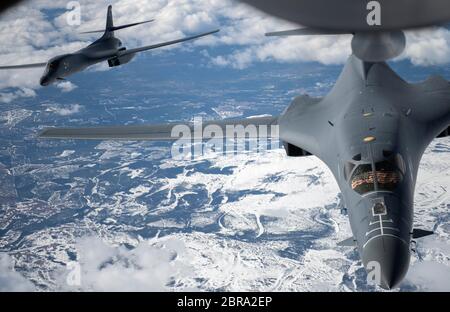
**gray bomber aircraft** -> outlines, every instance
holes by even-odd
[[[353,52],[331,92],[323,98],[300,96],[278,117],[265,117],[240,120],[225,120],[203,124],[203,130],[212,124],[221,129],[236,125],[279,126],[279,138],[283,142],[288,156],[299,157],[314,155],[321,159],[330,169],[339,185],[347,209],[353,236],[338,245],[356,247],[366,270],[370,273],[378,267],[379,273],[374,279],[384,289],[391,289],[399,285],[408,271],[413,240],[433,233],[429,231],[413,228],[414,204],[414,193],[419,165],[425,149],[436,138],[450,135],[450,83],[441,77],[435,76],[421,83],[413,84],[406,82],[391,69],[386,61],[400,54],[405,46],[403,30],[434,25],[450,21],[450,1],[444,0],[375,1],[355,0],[340,1],[332,0],[282,0],[266,1],[248,0],[247,2],[277,16],[309,27],[298,30],[269,34],[274,35],[336,34],[347,33],[354,34],[352,45]],[[145,140],[178,140],[179,136],[172,132],[174,124],[88,128],[47,128],[41,132],[40,137],[50,139]],[[373,7],[380,6],[381,22],[388,26],[366,24]],[[219,138],[210,131],[202,133],[202,139]],[[185,123],[194,134],[194,124]],[[276,130],[267,135],[278,138]],[[268,134],[259,132],[255,137],[264,137]]]
[[[112,6],[108,6],[107,19],[105,30],[91,31],[83,33],[104,33],[102,37],[86,47],[74,53],[57,56],[44,63],[39,63],[19,65],[0,66],[0,70],[22,69],[33,68],[46,67],[43,75],[40,80],[41,86],[47,86],[59,80],[65,80],[65,78],[76,73],[84,70],[88,67],[101,62],[107,61],[110,67],[114,67],[129,63],[134,58],[137,53],[192,40],[206,36],[219,32],[218,30],[176,40],[138,48],[128,49],[122,46],[122,41],[115,37],[115,31],[152,22],[155,20],[151,20],[119,26],[114,26],[112,10]]]

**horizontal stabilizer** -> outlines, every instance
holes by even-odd
[[[419,239],[428,236],[433,235],[434,233],[433,231],[429,231],[420,229],[414,229],[413,232],[412,237],[413,235],[413,239]]]
[[[80,32],[80,34],[88,34],[99,33],[103,33],[106,31],[104,30],[94,30],[92,31],[88,31]]]
[[[36,63],[32,64],[14,65],[4,66],[0,66],[0,70],[17,69],[37,68],[44,67],[48,64],[46,63]]]
[[[356,240],[352,237],[351,237],[347,239],[338,243],[337,242],[337,246],[344,247],[356,247]]]
[[[278,124],[278,117],[257,117],[238,120],[231,120],[211,121],[200,123],[171,123],[155,125],[121,126],[102,127],[80,128],[50,128],[44,129],[38,137],[46,139],[74,139],[97,140],[127,140],[132,141],[137,140],[160,141],[175,141],[183,138],[207,140],[212,138],[219,139],[228,137],[255,138],[263,137],[270,138],[278,138],[278,127],[271,127]],[[241,126],[249,130],[256,129],[256,131],[246,132],[241,131],[233,132]],[[253,125],[257,127],[247,127]],[[268,126],[263,128],[260,126]],[[227,134],[230,130],[232,132]]]
[[[154,19],[151,20],[135,23],[118,26],[108,27],[106,30],[107,31],[115,31],[131,27],[136,26],[143,24],[149,23],[154,21]],[[81,34],[102,33],[104,33],[105,32],[105,28],[104,30],[97,30],[91,31],[81,32]]]
[[[151,20],[141,22],[128,24],[119,26],[115,26],[110,29],[113,31],[119,30],[136,26],[144,24],[153,22],[155,20],[153,19]]]
[[[351,33],[347,31],[333,30],[329,30],[313,28],[302,28],[298,29],[283,31],[266,33],[266,36],[299,36],[320,35],[336,35],[349,34]]]

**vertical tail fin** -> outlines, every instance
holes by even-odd
[[[108,6],[107,17],[106,28],[107,30],[114,27],[113,18],[112,9],[112,5],[110,5]]]
[[[81,34],[102,33],[104,33],[103,38],[109,38],[114,37],[114,31],[123,29],[143,24],[149,23],[155,21],[153,20],[154,19],[141,22],[138,22],[130,24],[122,25],[118,26],[114,26],[112,9],[112,5],[108,5],[107,17],[106,26],[104,30],[97,30],[91,31],[81,32]]]
[[[113,37],[114,35],[114,26],[112,9],[112,5],[109,5],[108,7],[107,14],[107,18],[105,32],[105,37]]]

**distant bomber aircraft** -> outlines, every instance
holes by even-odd
[[[0,66],[0,70],[21,69],[46,67],[45,71],[40,80],[41,86],[47,86],[58,80],[65,80],[64,78],[81,71],[92,65],[102,62],[107,61],[110,67],[116,67],[128,63],[134,58],[137,53],[167,46],[199,38],[219,32],[219,30],[209,32],[190,37],[143,47],[131,49],[127,50],[119,39],[115,37],[114,31],[147,23],[154,21],[152,20],[119,26],[114,26],[113,21],[112,6],[108,6],[106,29],[104,30],[85,32],[90,33],[104,32],[102,37],[88,46],[74,53],[57,56],[45,63],[26,64],[22,65]]]
[[[315,155],[329,167],[340,187],[348,213],[353,235],[339,245],[356,247],[367,271],[376,283],[387,290],[399,285],[408,271],[412,240],[432,234],[432,232],[413,228],[414,204],[414,193],[420,161],[425,150],[432,140],[438,137],[449,136],[450,116],[450,83],[441,77],[435,76],[421,83],[410,84],[397,75],[385,61],[400,55],[405,47],[404,29],[437,25],[450,21],[450,0],[409,0],[406,7],[404,1],[382,0],[378,1],[358,0],[339,1],[335,0],[244,0],[249,3],[271,14],[309,27],[275,33],[269,35],[324,35],[348,33],[354,35],[352,45],[353,53],[331,92],[323,98],[299,97],[278,117],[267,117],[242,120],[225,120],[203,124],[209,128],[214,123],[219,130],[229,125],[279,125],[279,138],[284,144],[288,156],[297,157]],[[41,134],[42,138],[153,140],[178,140],[172,133],[173,124],[160,125],[89,128],[47,128]],[[215,135],[204,135],[203,139],[219,138]],[[187,124],[194,133],[196,128],[191,124]],[[268,136],[266,131],[256,136]]]

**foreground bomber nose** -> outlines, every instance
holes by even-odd
[[[373,239],[368,242],[363,251],[363,263],[368,272],[383,289],[392,289],[399,285],[407,273],[410,261],[410,249],[408,244],[403,240],[394,236],[383,235]]]
[[[48,77],[42,77],[40,80],[40,84],[41,86],[45,86],[49,85],[49,81]]]

